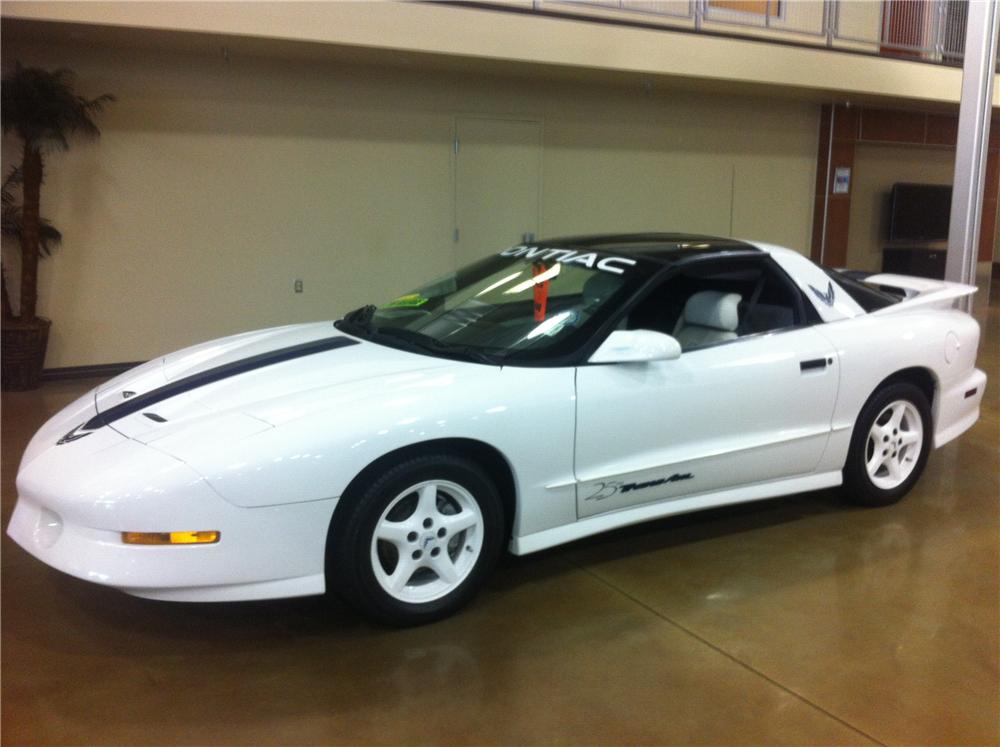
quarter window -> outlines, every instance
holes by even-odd
[[[848,275],[829,268],[823,268],[827,275],[836,283],[860,306],[869,313],[891,305],[901,300],[887,292],[853,278]]]

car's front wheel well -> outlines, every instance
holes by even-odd
[[[334,511],[328,534],[327,548],[335,541],[339,517],[344,515],[346,505],[376,476],[394,464],[419,456],[433,454],[437,455],[444,454],[468,459],[484,470],[493,482],[501,498],[504,511],[504,538],[510,539],[516,508],[516,491],[514,474],[506,458],[494,447],[481,441],[464,438],[446,438],[427,441],[400,448],[378,458],[358,473],[346,487]]]

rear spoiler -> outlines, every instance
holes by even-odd
[[[951,308],[955,299],[973,295],[978,289],[974,286],[947,281],[911,276],[882,273],[864,277],[863,282],[874,285],[903,296],[900,302],[873,312],[872,314],[891,314],[921,308]]]

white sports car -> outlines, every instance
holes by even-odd
[[[453,612],[475,594],[505,546],[515,554],[529,553],[624,525],[711,507],[842,485],[849,500],[870,506],[898,501],[917,481],[932,447],[940,447],[976,423],[987,377],[974,367],[980,330],[972,317],[951,307],[974,287],[920,278],[880,275],[859,279],[817,266],[796,251],[761,244],[673,233],[558,239],[507,249],[376,308],[364,306],[341,319],[247,333],[193,347],[144,364],[85,395],[51,419],[29,443],[17,477],[18,501],[7,532],[27,551],[61,571],[147,598],[188,601],[240,600],[317,594],[333,587],[370,617],[402,625],[425,622]]]

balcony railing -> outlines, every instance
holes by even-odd
[[[530,0],[532,9],[549,14],[582,16],[728,35],[735,35],[827,47],[948,65],[960,65],[963,57],[968,0]]]

